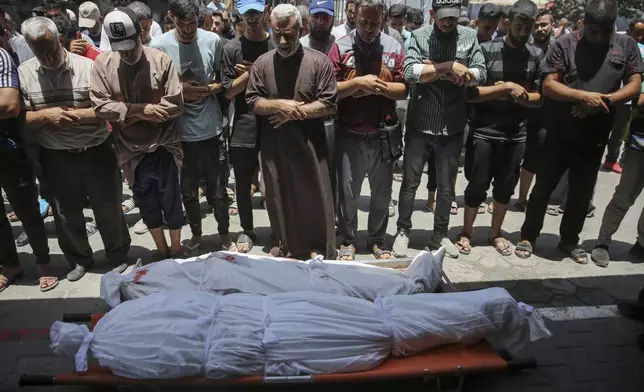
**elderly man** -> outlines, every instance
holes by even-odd
[[[76,266],[66,277],[71,281],[79,280],[93,264],[93,253],[86,234],[83,210],[88,201],[94,212],[98,228],[104,243],[106,256],[109,262],[116,264],[121,272],[127,268],[126,259],[130,244],[129,232],[121,209],[120,178],[115,154],[107,139],[109,135],[108,124],[103,120],[97,119],[92,109],[89,94],[91,73],[93,61],[69,52],[62,47],[58,31],[53,21],[42,17],[33,17],[24,22],[22,26],[27,42],[36,56],[19,67],[20,83],[27,113],[25,121],[27,133],[32,135],[40,146],[40,163],[42,167],[43,180],[47,185],[53,210],[60,248],[70,264]]]
[[[396,123],[395,101],[405,99],[407,95],[407,88],[403,81],[403,47],[398,41],[380,31],[385,8],[383,0],[359,0],[356,4],[357,29],[336,41],[329,54],[338,83],[339,108],[337,123],[337,153],[340,208],[342,212],[341,223],[344,239],[340,251],[340,258],[349,261],[354,259],[358,242],[357,221],[358,205],[362,184],[367,174],[371,190],[371,197],[369,210],[367,248],[377,259],[391,258],[391,253],[385,247],[385,235],[388,221],[393,179],[393,167],[396,156],[388,141],[384,126],[389,126],[389,119]]]
[[[399,205],[398,233],[394,242],[393,251],[396,256],[401,257],[407,254],[414,199],[425,164],[432,155],[429,165],[435,165],[437,189],[434,213],[434,230],[428,244],[430,250],[445,245],[448,256],[455,258],[459,256],[458,248],[447,238],[451,205],[455,197],[454,185],[457,173],[459,157],[462,149],[466,122],[466,96],[464,86],[484,82],[486,74],[485,59],[477,41],[476,32],[469,28],[457,24],[461,5],[461,0],[444,0],[433,4],[435,23],[414,31],[407,47],[404,69],[406,81],[415,84],[408,108],[403,182],[400,190]]]
[[[97,116],[111,122],[115,139],[117,158],[138,203],[142,219],[147,226],[162,257],[176,256],[181,249],[180,239],[183,222],[178,176],[182,160],[182,152],[174,120],[184,111],[179,79],[171,60],[166,54],[144,46],[142,42],[142,31],[138,16],[129,8],[117,8],[105,17],[106,33],[115,52],[105,52],[97,58],[92,74],[91,98]],[[170,233],[171,244],[169,249],[163,231],[164,218]]]
[[[250,110],[259,116],[261,157],[266,185],[267,206],[273,234],[278,244],[270,251],[273,256],[283,255],[306,260],[319,254],[331,259],[336,257],[333,207],[327,157],[327,148],[324,130],[324,118],[334,113],[337,99],[337,88],[331,64],[324,54],[302,46],[299,41],[301,18],[297,8],[291,5],[279,4],[271,14],[272,36],[278,48],[259,57],[251,68],[246,97]]]
[[[23,228],[31,239],[31,244],[38,268],[40,291],[48,291],[58,286],[58,280],[53,274],[50,265],[49,251],[44,223],[40,216],[38,201],[38,191],[31,168],[26,158],[25,147],[20,134],[21,109],[19,81],[17,67],[6,50],[0,48],[0,185],[5,192],[17,218],[21,220]],[[13,281],[21,276],[23,272],[19,260],[11,226],[5,212],[4,203],[0,203],[0,271],[0,292],[4,291]]]
[[[202,234],[202,221],[199,200],[199,185],[201,180],[205,180],[208,205],[213,209],[223,250],[237,250],[229,235],[229,226],[228,203],[226,188],[227,180],[227,166],[220,153],[223,147],[223,118],[219,103],[215,95],[221,88],[221,83],[216,80],[221,68],[223,45],[221,38],[212,32],[197,28],[199,7],[195,0],[174,0],[170,3],[169,14],[175,22],[175,29],[153,39],[150,47],[157,49],[169,55],[176,66],[182,86],[184,101],[184,114],[176,121],[184,152],[183,166],[181,172],[181,188],[183,201],[192,233],[192,238],[188,246],[192,253],[198,253]]]
[[[586,4],[584,28],[580,31],[560,37],[548,52],[543,63],[543,93],[548,99],[546,103],[551,111],[545,145],[549,155],[536,174],[536,183],[530,195],[524,223],[521,229],[521,240],[514,251],[518,257],[529,258],[532,254],[534,244],[542,229],[548,200],[566,170],[568,170],[569,191],[560,228],[560,241],[558,247],[575,262],[581,264],[588,264],[588,254],[578,243],[592,197],[602,156],[613,124],[616,107],[639,96],[642,79],[642,61],[636,42],[630,36],[615,34],[614,29],[618,9],[616,0],[591,0]]]

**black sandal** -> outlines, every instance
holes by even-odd
[[[560,243],[558,247],[561,251],[569,255],[569,256],[575,263],[583,265],[588,264],[588,256],[587,252],[583,249],[578,247],[578,245],[565,246]]]
[[[378,260],[388,260],[393,258],[392,252],[381,248],[377,245],[374,244],[372,247],[372,253],[374,257]],[[384,255],[389,255],[389,257],[381,257]]]
[[[516,244],[515,250],[514,252],[516,256],[522,259],[527,259],[531,257],[533,253],[533,248],[532,244],[528,241],[527,240],[523,240]],[[526,252],[529,254],[518,253],[520,252]]]
[[[244,233],[241,233],[238,237],[236,243],[236,245],[238,252],[243,253],[249,253],[252,249],[254,245],[253,239],[248,235]],[[243,244],[248,244],[248,249],[244,251],[240,250],[240,246]]]
[[[345,261],[354,261],[355,259],[356,249],[354,245],[341,245],[338,257],[338,260]],[[349,259],[344,259],[346,258],[351,258]]]

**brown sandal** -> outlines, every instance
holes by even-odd
[[[378,245],[374,244],[372,247],[372,253],[374,257],[378,260],[388,260],[393,258],[391,251],[386,250],[379,247]],[[384,256],[388,255],[388,257]]]
[[[489,241],[490,245],[494,247],[494,249],[498,252],[503,256],[511,256],[512,254],[512,247],[510,243],[504,237],[500,236],[494,238],[490,238]]]
[[[467,255],[471,254],[472,249],[471,244],[471,237],[465,233],[461,233],[458,237],[458,240],[454,243],[455,245],[458,249],[460,254]]]

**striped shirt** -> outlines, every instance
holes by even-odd
[[[66,51],[67,57],[63,66],[54,70],[49,70],[42,67],[36,56],[21,65],[18,69],[20,83],[26,111],[36,111],[56,107],[76,109],[92,108],[92,104],[90,100],[90,83],[93,61],[87,58]],[[63,150],[97,146],[103,143],[109,135],[108,122],[100,121],[101,122],[80,124],[66,129],[59,129],[51,125],[45,125],[39,129],[36,138],[40,146],[48,149]]]
[[[446,80],[440,80],[430,83],[418,83],[420,74],[413,69],[422,66],[424,60],[439,62],[455,61],[464,65],[478,73],[477,84],[485,83],[486,75],[485,60],[478,43],[476,30],[459,25],[454,33],[443,36],[431,26],[423,27],[412,32],[407,48],[404,69],[405,79],[410,83],[416,83],[412,91],[408,110],[407,127],[433,135],[456,135],[464,132],[466,121],[466,88],[452,83]]]
[[[481,44],[487,67],[487,80],[485,85],[492,86],[499,82],[512,82],[522,86],[529,92],[539,91],[541,80],[541,62],[544,56],[543,51],[534,45],[528,44],[518,48],[514,48],[507,44],[505,38],[498,38]],[[489,101],[473,104],[471,127],[474,131],[474,137],[487,140],[495,140],[521,142],[526,141],[526,126],[528,111],[526,106],[507,100],[493,100]],[[472,92],[476,95],[476,87],[472,87]]]
[[[19,89],[19,84],[17,67],[10,54],[2,48],[0,48],[0,89]],[[5,119],[0,119],[0,151],[4,151],[7,149],[12,149],[16,147],[16,143],[19,139],[19,124],[17,118],[7,118]]]

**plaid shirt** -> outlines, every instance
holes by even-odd
[[[408,41],[404,66],[405,79],[410,83],[416,83],[412,92],[408,109],[407,126],[413,129],[434,135],[454,135],[464,132],[466,121],[466,87],[458,86],[446,80],[440,80],[430,83],[418,83],[419,74],[413,70],[415,65],[422,65],[424,60],[439,62],[455,61],[479,72],[477,84],[483,84],[486,79],[486,69],[485,60],[478,43],[476,31],[459,25],[453,34],[443,37],[439,36],[432,26],[427,26],[413,31]]]

